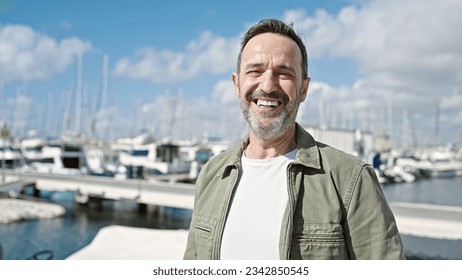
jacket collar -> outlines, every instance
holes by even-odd
[[[304,129],[296,122],[296,138],[298,153],[297,151],[296,157],[294,163],[304,165],[304,166],[316,169],[321,169],[321,164],[319,152],[317,144],[313,137]],[[226,165],[223,170],[224,172],[228,167],[235,166],[239,166],[241,157],[243,152],[249,143],[249,137],[247,136],[241,143],[241,144],[235,147],[231,152],[228,163]]]
[[[298,151],[296,156],[295,163],[298,163],[308,167],[317,169],[321,169],[321,164],[320,155],[317,143],[313,137],[304,129],[296,122],[296,139]]]

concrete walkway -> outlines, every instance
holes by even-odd
[[[462,240],[462,207],[414,203],[406,203],[391,203],[390,205],[395,216],[398,227],[401,233],[404,234],[431,238],[455,240]]]

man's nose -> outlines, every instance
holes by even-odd
[[[278,87],[278,80],[276,75],[271,71],[266,71],[261,77],[260,85],[259,86],[260,90],[261,90],[266,93],[269,93],[277,91]]]

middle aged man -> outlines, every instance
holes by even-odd
[[[236,72],[232,76],[236,93],[240,100],[242,112],[250,127],[248,136],[242,144],[211,159],[202,170],[196,184],[195,205],[184,259],[404,259],[403,247],[394,218],[372,168],[357,158],[315,141],[306,131],[295,122],[299,104],[305,100],[309,83],[306,49],[301,39],[290,26],[278,20],[271,19],[261,21],[247,31],[243,38]]]

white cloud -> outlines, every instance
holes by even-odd
[[[462,78],[462,33],[458,31],[458,26],[462,26],[462,2],[457,0],[428,1],[412,0],[407,1],[393,0],[374,0],[343,8],[336,14],[330,14],[323,10],[316,11],[313,16],[308,16],[305,10],[291,10],[284,13],[284,21],[293,22],[296,29],[304,38],[310,56],[320,59],[351,59],[359,68],[360,79],[352,85],[348,85],[349,89],[312,85],[310,91],[313,98],[321,91],[325,104],[342,102],[342,107],[347,107],[351,111],[359,111],[368,107],[373,110],[387,111],[387,102],[393,106],[393,121],[399,125],[402,112],[407,111],[412,121],[422,121],[415,127],[422,127],[421,131],[416,132],[417,136],[428,134],[428,130],[433,124],[435,103],[441,103],[441,119],[457,119],[455,105],[460,107],[461,99],[459,90]],[[440,125],[443,134],[454,140],[449,127],[445,131],[445,122]],[[462,130],[460,123],[456,135]]]
[[[228,71],[234,67],[239,47],[239,38],[226,38],[216,36],[209,32],[204,32],[198,39],[190,42],[182,52],[174,52],[170,50],[157,50],[151,47],[147,47],[137,51],[134,58],[122,58],[116,64],[114,72],[118,75],[138,79],[147,80],[154,83],[161,84],[174,84],[183,81],[193,79],[204,73],[222,73]]]
[[[87,42],[75,37],[68,38],[58,41],[43,34],[37,32],[27,26],[21,25],[6,25],[0,27],[0,81],[7,82],[17,80],[22,80],[26,81],[47,79],[56,73],[64,71],[75,59],[76,54],[80,53],[84,53],[91,49],[91,43]]]
[[[313,17],[307,17],[303,10],[289,11],[285,13],[285,20],[294,22],[297,29],[305,37],[309,51],[314,56],[324,56],[350,58],[357,62],[364,74],[369,75],[373,73],[388,73],[392,79],[399,79],[409,81],[403,84],[409,84],[423,78],[435,81],[451,78],[460,81],[462,56],[460,49],[462,45],[462,34],[456,31],[457,27],[462,25],[462,19],[459,15],[462,11],[462,2],[454,0],[428,1],[412,0],[408,1],[390,0],[369,1],[363,6],[343,8],[337,15],[327,14],[324,10],[317,11]]]

